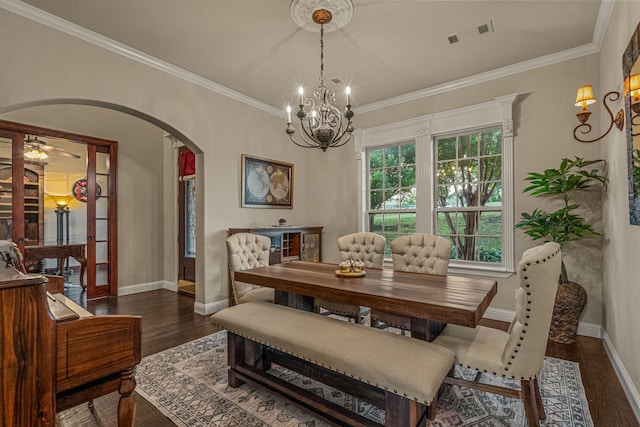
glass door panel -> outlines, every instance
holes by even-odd
[[[0,137],[0,240],[12,240],[12,171],[11,167],[12,149],[12,141],[10,138]]]

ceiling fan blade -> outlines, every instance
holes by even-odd
[[[61,148],[49,145],[44,144],[39,147],[42,151],[43,151],[71,158],[78,159],[82,156],[67,151]]]
[[[70,152],[62,148],[50,145],[45,141],[47,140],[40,139],[36,136],[31,136],[27,135],[25,139],[25,150],[36,150],[76,159],[80,159],[81,156]],[[62,138],[51,137],[62,141],[73,142]]]

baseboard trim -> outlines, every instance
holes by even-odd
[[[177,283],[164,280],[165,281],[159,281],[133,285],[119,288],[118,292],[118,296],[122,296],[145,292],[162,289],[165,289],[176,292],[178,291]],[[202,315],[209,315],[228,307],[229,305],[228,299],[219,301],[215,301],[211,303],[204,304],[196,302],[194,304],[194,313]]]
[[[629,401],[633,411],[638,421],[640,422],[640,393],[633,383],[633,382],[617,352],[608,334],[604,331],[603,338],[605,350],[606,350],[613,367],[620,381],[624,391]]]
[[[157,290],[161,289],[165,289],[177,292],[177,284],[169,281],[164,280],[162,281],[158,281],[139,284],[121,287],[119,287],[118,292],[118,296],[122,296]]]
[[[578,335],[586,336],[596,338],[603,338],[602,325],[585,322],[580,322],[578,328]],[[507,322],[511,323],[516,311],[492,308],[488,308],[484,316],[489,319]]]
[[[219,311],[229,306],[228,300],[226,298],[225,300],[204,304],[198,302],[194,303],[194,313],[202,315],[209,315]]]

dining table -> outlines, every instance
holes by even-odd
[[[275,292],[275,303],[286,305],[309,311],[314,309],[313,298],[322,298],[377,309],[406,316],[411,319],[411,337],[432,341],[448,323],[471,327],[477,326],[497,291],[497,281],[492,279],[458,275],[436,275],[371,268],[364,270],[363,274],[357,277],[347,277],[341,275],[337,265],[333,264],[302,261],[294,261],[235,272],[235,280],[256,285],[273,288]]]

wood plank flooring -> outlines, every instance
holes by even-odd
[[[209,316],[201,316],[193,312],[194,298],[166,290],[154,291],[115,298],[95,300],[87,302],[79,288],[73,287],[67,290],[66,294],[94,314],[133,314],[142,316],[142,353],[144,357],[181,344],[217,331],[209,322]],[[547,356],[579,362],[591,414],[595,426],[613,426],[640,427],[609,360],[601,340],[587,337],[579,337],[578,342],[572,346],[549,342],[547,349]],[[84,404],[70,410],[63,419],[59,415],[56,425],[60,427],[75,426],[117,426],[116,413],[118,394],[113,393],[94,401],[94,407],[90,408]],[[150,426],[157,427],[171,426],[175,425],[144,399],[138,396],[135,426]],[[482,324],[504,330],[508,327],[507,323],[488,320],[483,320]]]

